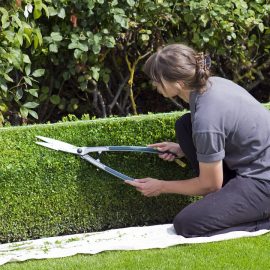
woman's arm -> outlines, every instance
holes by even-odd
[[[124,181],[133,186],[145,196],[155,196],[159,195],[163,193],[174,193],[186,195],[206,195],[209,193],[217,191],[222,188],[223,176],[222,161],[219,161],[211,163],[199,163],[200,173],[199,177],[194,178],[186,180],[168,181],[153,179],[151,178],[137,179],[134,181]]]

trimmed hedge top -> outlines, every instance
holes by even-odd
[[[65,234],[87,232],[127,226],[140,225],[171,222],[174,215],[195,198],[172,195],[164,195],[152,198],[144,197],[134,189],[121,181],[74,155],[48,149],[35,144],[35,135],[39,135],[58,139],[79,146],[132,145],[139,145],[143,146],[151,143],[175,139],[174,126],[175,121],[181,115],[178,113],[172,113],[122,118],[113,118],[53,124],[6,128],[0,129],[0,156],[1,160],[0,169],[1,174],[0,183],[0,242],[14,241]],[[153,154],[128,153],[116,152],[118,153],[103,153],[100,160],[107,165],[135,178],[140,178],[149,176],[161,179],[181,179],[190,177],[191,172],[188,168],[183,169],[176,164],[163,161]],[[99,154],[90,154],[97,158]]]

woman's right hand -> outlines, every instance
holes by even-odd
[[[180,158],[184,156],[184,154],[178,143],[170,142],[160,142],[162,143],[157,143],[148,145],[148,147],[154,148],[161,152],[168,151],[169,151],[175,154],[171,154],[169,153],[159,154],[159,157],[163,159],[164,160],[170,161],[174,161],[176,157],[176,156]]]

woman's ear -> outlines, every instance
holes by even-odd
[[[181,89],[185,88],[185,85],[183,81],[177,81],[177,83]]]

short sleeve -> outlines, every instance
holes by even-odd
[[[193,133],[193,138],[197,153],[197,158],[199,162],[211,163],[216,161],[223,160],[225,156],[225,138],[224,134],[215,132],[199,132],[194,134]]]

